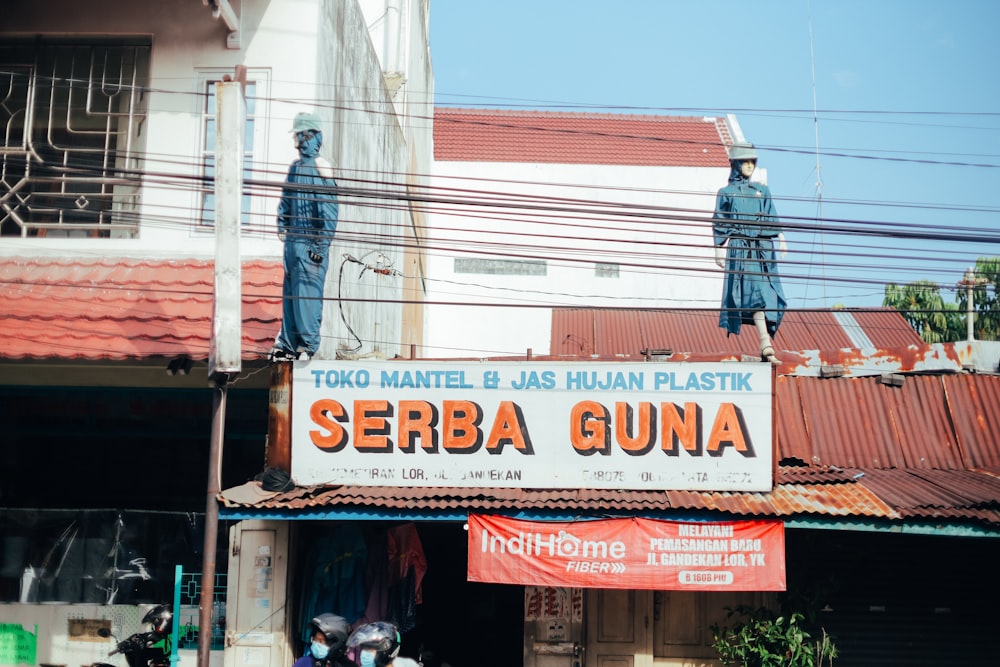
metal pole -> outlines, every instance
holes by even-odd
[[[181,585],[183,570],[182,565],[176,563],[174,578],[173,609],[173,614],[171,630],[172,639],[171,643],[170,666],[175,667],[179,664],[179,616],[181,589]]]
[[[198,667],[209,667],[212,632],[212,614],[214,603],[218,525],[218,495],[221,491],[221,462],[224,433],[228,377],[224,375],[216,375],[215,380],[209,462],[209,472],[207,485],[199,620],[198,649]]]
[[[967,341],[972,342],[974,339],[974,289],[976,285],[976,279],[974,267],[969,267],[963,277],[961,284],[966,287],[967,295]]]
[[[221,491],[221,470],[228,381],[241,371],[241,307],[242,285],[239,245],[241,210],[245,115],[244,89],[246,81],[246,69],[238,65],[234,82],[228,77],[216,84],[217,119],[215,192],[216,196],[216,247],[213,328],[209,354],[209,377],[213,384],[213,410],[206,498],[202,575],[199,616],[198,667],[209,667],[212,636],[218,529],[218,496]]]

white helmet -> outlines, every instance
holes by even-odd
[[[758,156],[753,144],[746,142],[736,142],[728,150],[730,162],[742,162],[748,160],[756,161]]]

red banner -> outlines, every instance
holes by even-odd
[[[570,522],[531,522],[496,516],[470,515],[468,523],[468,579],[472,581],[528,585],[623,589],[731,591],[785,591],[784,525],[781,521],[678,522],[631,518]]]

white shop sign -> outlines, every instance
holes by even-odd
[[[298,485],[337,484],[368,486],[439,487],[574,488],[765,491],[772,487],[772,376],[769,364],[703,363],[312,361],[294,363],[292,399],[292,477]]]

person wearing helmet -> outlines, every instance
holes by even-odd
[[[730,148],[729,155],[731,169],[728,184],[718,191],[713,223],[716,263],[726,271],[719,325],[730,334],[739,334],[742,324],[754,324],[758,332],[761,358],[777,364],[772,338],[781,322],[786,305],[777,265],[775,249],[784,257],[785,241],[767,185],[751,180],[757,164],[757,152],[752,144],[738,141]]]
[[[173,614],[171,606],[166,604],[160,604],[150,609],[144,616],[141,622],[152,626],[154,632],[158,634],[165,635],[169,634],[172,630],[172,626]]]
[[[294,663],[293,667],[353,667],[353,663],[345,656],[347,640],[350,633],[350,626],[343,617],[330,613],[325,613],[317,616],[311,620],[309,625],[310,643],[305,654]]]
[[[138,632],[119,642],[112,654],[120,653],[125,655],[129,665],[136,664],[148,665],[150,667],[166,667],[169,663],[169,658],[172,650],[170,635],[172,631],[173,615],[172,607],[167,604],[161,604],[150,608],[140,621],[144,625],[152,626],[149,632]]]
[[[282,325],[270,355],[271,361],[307,360],[314,356],[320,344],[324,288],[329,261],[329,249],[338,223],[338,201],[332,165],[319,155],[323,140],[319,116],[304,111],[294,118],[292,130],[299,159],[292,163],[286,179],[278,209],[278,233],[284,240],[284,267]]]
[[[397,658],[401,644],[401,636],[396,626],[389,622],[380,621],[369,623],[358,627],[347,640],[347,650],[357,650],[357,664],[361,667],[409,667],[410,663],[416,663],[409,658]]]

